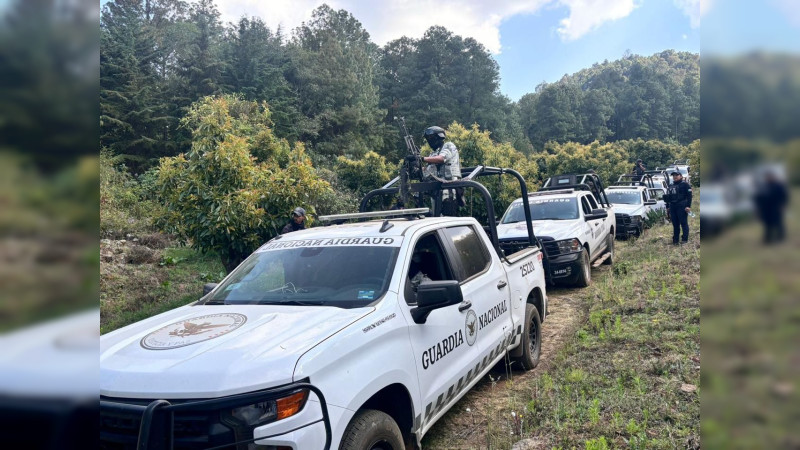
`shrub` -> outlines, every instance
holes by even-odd
[[[152,221],[157,209],[156,203],[150,199],[146,199],[141,196],[142,190],[137,180],[132,177],[118,157],[113,156],[110,152],[103,150],[100,155],[100,230],[102,236],[113,237],[121,237],[129,233],[138,233],[152,229]]]
[[[174,234],[182,241],[203,252],[213,251],[219,255],[225,268],[230,271],[260,245],[278,234],[289,218],[289,212],[300,205],[313,214],[318,200],[331,186],[319,177],[299,142],[290,150],[287,141],[275,139],[268,127],[269,113],[265,104],[257,105],[234,96],[206,97],[193,105],[182,123],[192,131],[192,147],[188,153],[160,160],[157,184],[165,209],[157,222],[163,230]],[[252,154],[260,155],[261,163]]]

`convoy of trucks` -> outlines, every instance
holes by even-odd
[[[421,439],[430,428],[497,363],[507,357],[525,371],[537,366],[541,354],[542,326],[548,315],[547,284],[562,283],[589,286],[592,266],[614,263],[614,237],[640,236],[647,210],[659,207],[652,178],[620,181],[607,189],[595,174],[567,174],[550,177],[538,192],[528,193],[524,178],[512,169],[481,166],[461,169],[461,179],[412,181],[413,167],[408,167],[392,182],[365,195],[358,213],[319,217],[324,225],[276,237],[263,245],[196,302],[107,333],[101,337],[100,369],[100,449],[345,449],[349,450],[421,448]],[[510,175],[518,181],[521,195],[496,222],[492,197],[479,177]],[[466,189],[483,201],[486,224],[471,217],[445,217],[442,194]],[[370,207],[379,196],[400,199],[395,208],[371,212]]]

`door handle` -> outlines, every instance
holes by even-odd
[[[460,313],[471,308],[472,307],[472,303],[468,300],[465,300],[460,303],[458,308]]]
[[[504,280],[500,280],[497,284],[497,288],[500,289],[502,289],[507,286],[507,284]]]

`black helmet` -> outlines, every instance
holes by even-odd
[[[439,148],[444,142],[446,135],[445,130],[440,127],[436,126],[433,126],[426,128],[423,135],[426,140],[431,148],[435,150]]]

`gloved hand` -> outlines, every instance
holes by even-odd
[[[414,155],[408,155],[405,157],[405,161],[411,163],[416,163],[418,159],[418,157]]]

